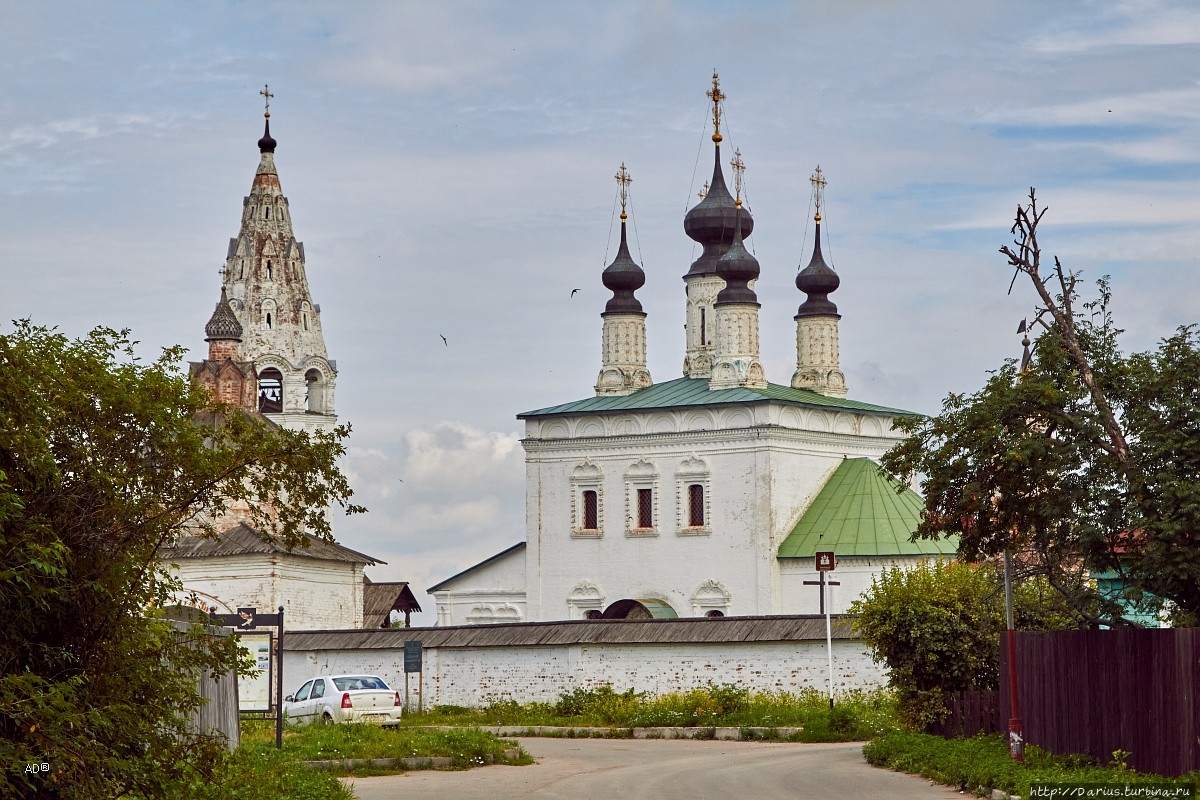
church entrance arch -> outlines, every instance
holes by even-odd
[[[602,616],[605,619],[668,619],[679,618],[676,612],[666,601],[650,598],[641,599],[624,599],[616,601],[605,609]]]

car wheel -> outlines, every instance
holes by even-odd
[[[321,723],[324,725],[331,725],[334,721],[331,715],[326,711],[321,718]]]

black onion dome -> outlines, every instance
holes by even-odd
[[[684,229],[686,234],[704,247],[703,253],[691,266],[688,275],[716,274],[716,261],[724,255],[731,245],[736,221],[741,220],[744,236],[749,236],[753,230],[753,219],[746,209],[738,209],[735,199],[729,192],[723,174],[720,153],[720,145],[716,143],[714,172],[706,197],[685,214]]]
[[[224,286],[221,292],[221,296],[211,317],[205,327],[206,341],[225,340],[235,340],[240,341],[243,333],[243,328],[237,319],[228,301]]]
[[[642,306],[634,295],[634,291],[645,284],[645,272],[632,258],[628,249],[626,233],[626,222],[622,218],[621,227],[621,238],[618,252],[614,260],[602,273],[602,281],[605,287],[613,291],[614,295],[606,305],[604,313],[644,313]]]
[[[725,281],[726,285],[717,295],[715,305],[736,304],[758,304],[756,293],[748,286],[749,281],[757,279],[760,274],[760,266],[758,261],[745,247],[741,227],[741,219],[737,219],[732,242],[726,252],[716,263],[716,274]]]
[[[269,129],[269,117],[265,121],[265,127],[264,136],[258,140],[258,145],[260,149],[260,153],[274,153],[277,144],[276,140],[271,137]]]
[[[825,315],[837,315],[837,306],[826,296],[839,288],[840,280],[837,274],[824,260],[821,248],[820,223],[818,219],[816,226],[814,254],[808,266],[799,272],[795,280],[796,286],[809,296],[798,308],[797,317]]]

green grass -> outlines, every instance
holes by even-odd
[[[463,728],[446,731],[388,728],[363,723],[355,724],[289,726],[284,730],[282,753],[299,761],[318,761],[348,759],[402,758],[423,756],[452,758],[454,767],[461,768],[488,763],[531,763],[523,752],[514,760],[507,759],[504,752],[517,746],[479,728]],[[257,753],[267,753],[275,750],[275,736],[273,723],[252,723],[243,725],[242,749]]]
[[[1160,776],[1136,772],[1125,767],[1119,753],[1114,754],[1114,763],[1100,766],[1084,756],[1055,756],[1031,745],[1027,746],[1023,765],[1010,759],[1006,738],[1002,735],[983,735],[968,739],[949,739],[918,733],[891,732],[864,746],[864,757],[873,765],[924,776],[937,782],[978,794],[997,789],[1028,798],[1030,782],[1141,783],[1166,780]],[[1200,778],[1199,772],[1178,780],[1194,783]]]
[[[856,741],[869,739],[898,728],[895,702],[892,693],[884,691],[842,693],[831,712],[826,696],[812,689],[798,692],[756,693],[731,685],[712,685],[694,690],[652,697],[630,690],[619,693],[608,686],[574,690],[561,696],[557,702],[520,704],[505,700],[494,701],[481,708],[442,705],[422,713],[408,711],[403,726],[561,726],[629,728],[638,727],[672,727],[803,728],[795,741]]]

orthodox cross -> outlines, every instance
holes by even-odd
[[[734,156],[730,163],[734,173],[735,193],[735,200],[740,207],[741,202],[742,192],[744,185],[744,179],[745,165],[741,157],[740,149],[736,149]]]
[[[714,142],[718,143],[723,140],[719,128],[720,124],[720,104],[727,96],[719,89],[719,76],[714,68],[712,80],[713,84],[712,89],[705,93],[713,101],[714,134],[712,138]]]
[[[803,585],[816,585],[820,587],[820,602],[819,613],[825,615],[825,606],[826,586],[840,586],[841,582],[830,580],[827,582],[825,572],[821,570],[818,581],[803,581]]]
[[[274,94],[269,92],[269,85],[264,83],[264,89],[259,92],[260,95],[264,96],[265,100],[265,117],[269,118],[269,102],[272,97],[274,97]]]
[[[626,209],[628,196],[628,188],[632,180],[623,162],[620,168],[614,177],[618,183],[621,203],[621,220],[623,221],[627,219]]]
[[[815,211],[815,215],[814,219],[819,222],[821,218],[820,212],[823,200],[823,192],[827,183],[819,164],[810,178],[810,182],[813,186],[813,194]]]
[[[698,193],[698,197],[702,199],[706,198],[707,195],[710,188],[709,182],[705,181],[703,185],[702,190]]]

